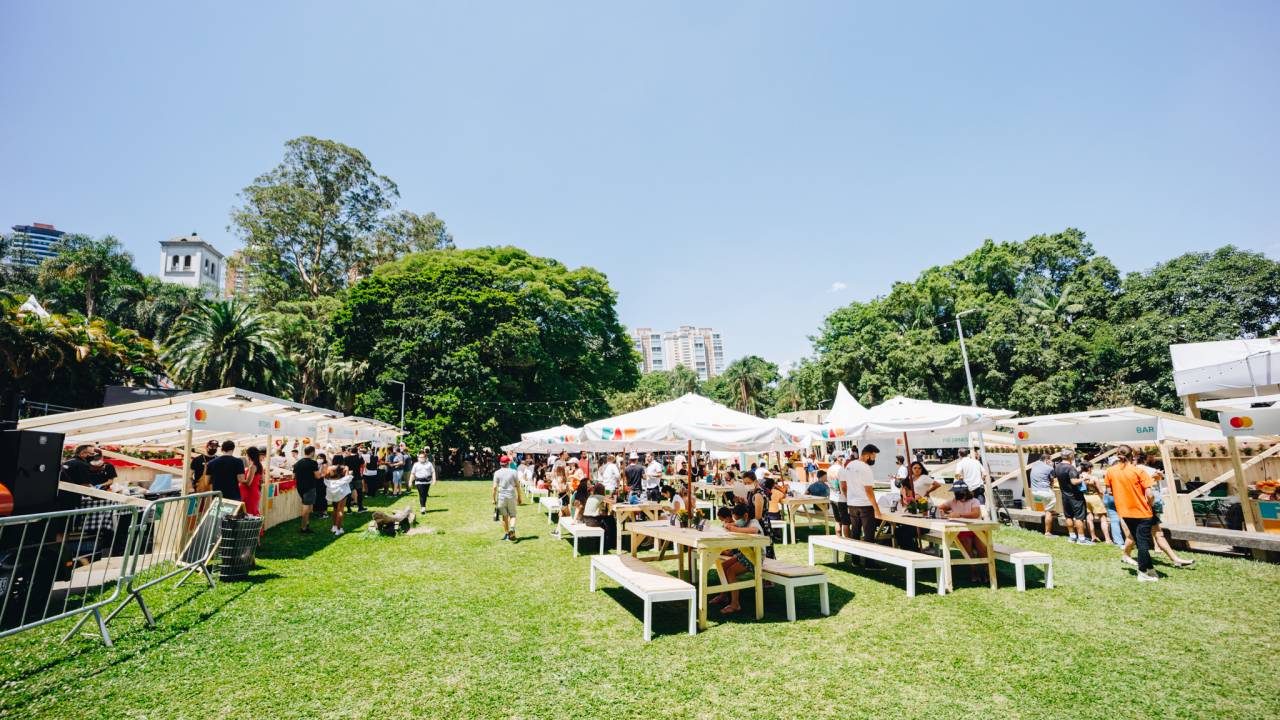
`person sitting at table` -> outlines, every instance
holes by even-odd
[[[765,485],[773,484],[769,491],[769,499],[767,515],[770,520],[778,521],[782,521],[782,500],[788,496],[788,484],[784,482],[780,482],[766,479]]]
[[[942,518],[981,519],[982,515],[981,505],[974,497],[962,478],[952,484],[953,500],[944,501],[937,507]],[[985,557],[987,551],[981,540],[971,531],[964,531],[958,534],[957,539],[967,555],[971,558]],[[970,569],[971,579],[976,582],[981,581],[983,574],[976,565]]]
[[[917,461],[913,461],[910,465],[908,470],[909,478],[914,494],[918,497],[923,497],[927,499],[931,493],[940,488],[943,487],[943,483],[937,481],[929,475],[925,466],[922,462]]]
[[[810,496],[826,498],[830,496],[830,487],[827,481],[827,472],[824,470],[817,470],[814,474],[815,480],[809,484],[804,492]]]
[[[746,504],[736,504],[732,510],[722,506],[718,511],[717,516],[726,531],[744,534],[761,534],[761,528],[758,522],[750,518],[751,511]],[[725,584],[734,584],[743,573],[754,572],[754,565],[740,549],[729,549],[722,552],[716,564]],[[729,602],[720,612],[726,616],[741,611],[739,590],[732,590],[729,594],[722,593],[709,601],[709,606]]]
[[[774,478],[766,477],[758,487],[748,488],[746,503],[750,511],[751,519],[757,522],[760,526],[764,535],[772,540],[772,521],[776,519],[781,520],[780,514],[777,518],[772,517],[768,511],[769,504],[768,500],[775,486]],[[771,544],[765,549],[766,557],[775,558],[775,552]]]
[[[580,479],[572,497],[572,516],[581,521],[582,520],[586,502],[591,497],[594,488],[592,483],[585,479]]]
[[[581,519],[583,523],[591,527],[595,527],[604,529],[603,551],[611,551],[616,541],[616,521],[610,510],[605,487],[600,483],[595,483],[590,488],[581,512]]]
[[[671,513],[674,514],[687,509],[686,502],[684,496],[678,492],[674,486],[667,484],[663,484],[660,488],[661,495],[665,501],[671,504]]]

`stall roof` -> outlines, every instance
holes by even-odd
[[[1205,401],[1198,403],[1198,407],[1203,410],[1246,410],[1255,408],[1276,407],[1280,400],[1280,394],[1269,394],[1271,395],[1248,396],[1244,397]]]
[[[1176,389],[1179,396],[1198,395],[1203,399],[1228,398],[1252,395],[1256,392],[1273,393],[1280,389],[1280,336],[1271,338],[1241,339],[1170,345],[1170,352]]]
[[[394,427],[374,420],[344,416],[339,412],[237,388],[225,388],[216,390],[21,420],[18,428],[63,433],[67,444],[93,443],[137,447],[156,447],[177,448],[185,445],[192,402],[205,407],[232,410],[251,420],[277,420],[291,425],[313,423],[339,424],[343,427],[364,429],[372,434],[394,432]],[[192,428],[192,446],[199,446],[212,439],[242,442],[263,437],[260,432],[204,430]]]
[[[999,426],[1009,429],[1020,444],[1083,443],[1152,443],[1164,440],[1188,442],[1224,442],[1225,438],[1216,424],[1206,421],[1139,407],[1114,408],[1026,417],[1017,417],[997,421]]]

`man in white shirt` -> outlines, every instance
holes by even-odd
[[[970,454],[968,449],[963,448],[958,451],[960,459],[956,466],[955,472],[957,478],[963,480],[965,486],[969,488],[974,497],[981,503],[985,504],[985,489],[984,482],[985,470],[981,462]]]
[[[660,501],[659,489],[663,470],[662,464],[656,461],[650,452],[646,457],[645,478],[644,476],[643,487],[645,491],[646,499],[653,501]]]
[[[687,460],[683,454],[677,454],[673,460],[673,473],[677,475],[683,474]]]
[[[849,526],[850,520],[843,490],[845,483],[850,477],[847,465],[849,460],[844,453],[839,453],[832,465],[829,475],[834,476],[834,482],[830,483],[830,498],[832,510],[837,526],[837,535],[841,537],[849,537],[850,531]]]
[[[895,459],[896,465],[896,477],[899,481],[908,479],[908,468],[905,462],[905,457],[901,455],[897,455]]]
[[[492,495],[496,513],[501,518],[504,531],[501,539],[505,541],[516,541],[515,529],[516,525],[517,506],[521,500],[521,492],[516,471],[510,468],[510,458],[504,455],[499,460],[499,469],[494,473]]]
[[[852,539],[874,542],[878,520],[875,513],[873,489],[874,485],[874,475],[871,468],[874,464],[879,450],[875,445],[869,444],[862,448],[859,458],[850,462],[847,468],[850,474],[841,476],[849,516]]]
[[[419,495],[421,511],[425,512],[430,485],[435,481],[435,468],[425,451],[420,453],[417,460],[410,469],[410,475]]]
[[[611,495],[616,492],[621,475],[621,471],[617,461],[613,455],[607,456],[607,463],[599,470],[600,480],[607,493]]]

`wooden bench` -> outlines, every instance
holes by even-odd
[[[1162,528],[1170,538],[1180,541],[1191,541],[1271,552],[1280,552],[1280,534],[1229,529],[1212,527],[1162,524]]]
[[[906,590],[909,597],[915,597],[915,572],[920,569],[933,569],[936,574],[937,594],[945,594],[945,583],[942,578],[944,562],[942,558],[915,552],[858,540],[854,540],[833,535],[821,535],[808,537],[809,551],[809,566],[815,566],[814,547],[825,547],[833,550],[834,560],[838,561],[841,552],[859,556],[875,561],[902,567],[906,572]]]
[[[1026,591],[1026,575],[1025,570],[1027,565],[1039,565],[1045,567],[1045,586],[1048,590],[1053,588],[1053,580],[1052,557],[1047,553],[1025,550],[1011,546],[996,543],[994,550],[996,560],[1014,565],[1017,589],[1020,593]],[[941,544],[941,537],[936,533],[931,532],[921,535],[923,539],[935,544]]]
[[[554,516],[560,512],[561,506],[558,496],[547,496],[540,499],[540,503],[545,513],[546,511],[548,518],[548,523],[555,524]]]
[[[767,558],[763,561],[763,579],[781,586],[785,589],[786,607],[788,621],[796,621],[795,602],[795,588],[815,585],[819,586],[820,609],[823,616],[830,615],[827,574],[820,569]]]
[[[573,547],[574,557],[579,556],[578,540],[582,537],[593,537],[597,539],[599,544],[598,554],[604,554],[605,528],[591,526],[567,516],[562,516],[559,521],[559,525],[562,530],[566,530],[573,536]]]
[[[696,635],[696,590],[693,585],[678,579],[629,555],[601,555],[591,558],[590,575],[590,589],[593,593],[597,588],[597,573],[603,573],[643,600],[643,637],[646,642],[652,638],[652,606],[653,602],[676,601],[688,601],[689,635]]]

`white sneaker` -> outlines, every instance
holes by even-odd
[[[341,536],[345,534],[345,530],[344,530],[340,528],[336,530],[335,534],[336,538],[337,536]]]
[[[1097,544],[1090,539],[1086,538],[1080,538],[1077,540],[1077,544],[1082,545],[1091,546]]]
[[[1077,543],[1078,541],[1078,536],[1073,534],[1068,536],[1068,541],[1071,543]]]
[[[1159,579],[1158,575],[1153,571],[1141,572],[1141,571],[1136,574],[1139,582],[1157,582]]]
[[[1138,564],[1136,560],[1131,557],[1127,555],[1121,555],[1121,563],[1137,567]]]

